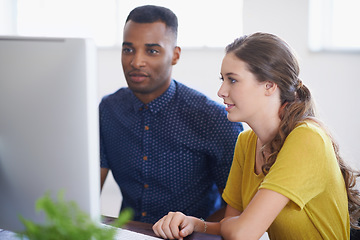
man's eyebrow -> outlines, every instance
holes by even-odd
[[[147,47],[163,47],[159,44],[155,43],[149,43],[144,45]],[[123,41],[122,46],[133,46],[133,43],[129,42],[124,42]]]
[[[133,44],[129,42],[124,42],[123,41],[122,46],[132,46]]]
[[[156,43],[149,43],[144,45],[147,47],[161,47],[161,45]]]

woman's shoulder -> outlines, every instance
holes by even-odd
[[[247,129],[249,130],[245,130],[239,134],[238,139],[238,144],[239,144],[245,149],[255,144],[256,146],[256,143],[257,137],[255,133],[252,129]]]
[[[256,137],[256,135],[252,129],[247,129],[240,133],[238,138],[243,140],[247,140],[247,141],[254,137]]]
[[[289,135],[287,138],[292,139],[303,144],[311,144],[328,142],[330,139],[330,137],[327,131],[323,125],[319,122],[311,120],[308,120],[298,124]]]
[[[321,123],[314,120],[306,120],[308,121],[304,121],[298,124],[290,134],[319,134],[321,135],[325,133],[325,130],[322,124]]]

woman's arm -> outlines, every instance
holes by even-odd
[[[191,216],[187,216],[180,212],[170,212],[153,225],[153,229],[155,234],[165,239],[182,239],[195,231],[198,232],[205,232],[211,234],[220,235],[220,222],[205,222],[202,220]],[[241,212],[232,207],[227,204],[225,212],[225,217],[229,217],[236,216],[240,215]]]
[[[226,207],[225,218],[220,222],[204,222],[200,219],[185,215],[179,212],[170,212],[156,223],[154,224],[153,229],[156,234],[157,235],[165,239],[182,239],[195,231],[200,232],[204,232],[206,225],[206,233],[220,235],[226,240],[239,239],[258,239],[263,235],[280,212],[290,200],[288,198],[274,191],[266,189],[260,189],[243,212],[242,213],[229,205]]]
[[[266,189],[260,189],[255,195],[249,204],[241,214],[241,215],[233,217],[228,217],[221,221],[221,234],[223,238],[228,240],[237,239],[259,239],[267,230],[283,208],[284,208],[289,201],[288,198],[274,191]]]
[[[207,224],[200,219],[191,216],[187,216],[180,212],[170,212],[162,218],[153,225],[153,230],[156,235],[161,237],[165,239],[182,239],[195,231],[200,232],[204,232],[204,231],[214,227],[216,223],[212,223],[211,225],[204,225]],[[218,231],[220,234],[220,224],[218,223]]]

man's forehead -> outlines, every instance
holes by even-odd
[[[158,43],[144,43],[143,45],[146,47],[163,47]],[[131,46],[131,47],[135,45],[131,42],[128,42],[124,41],[122,45],[123,46]]]
[[[131,31],[151,32],[155,31],[160,33],[160,32],[165,34],[168,30],[165,24],[165,23],[159,21],[151,23],[140,23],[134,22],[130,20],[130,21],[127,22],[124,27],[124,33]]]
[[[128,21],[124,28],[123,41],[131,43],[138,42],[143,42],[143,44],[157,44],[162,45],[161,42],[168,41],[174,41],[174,35],[170,29],[166,27],[165,23],[159,21],[152,23],[137,23],[132,21]]]

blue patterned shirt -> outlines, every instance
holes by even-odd
[[[223,106],[211,100],[204,95],[172,79],[171,85],[165,93],[145,106],[128,88],[121,88],[116,92],[103,98],[100,104],[100,137],[101,167],[110,169],[121,191],[123,197],[122,208],[129,207],[133,208],[135,212],[134,220],[145,222],[154,223],[170,211],[180,211],[187,215],[206,218],[219,207],[220,197],[218,188],[224,189],[232,160],[234,148],[238,134],[243,130],[241,123],[233,123],[227,120],[226,112]]]

